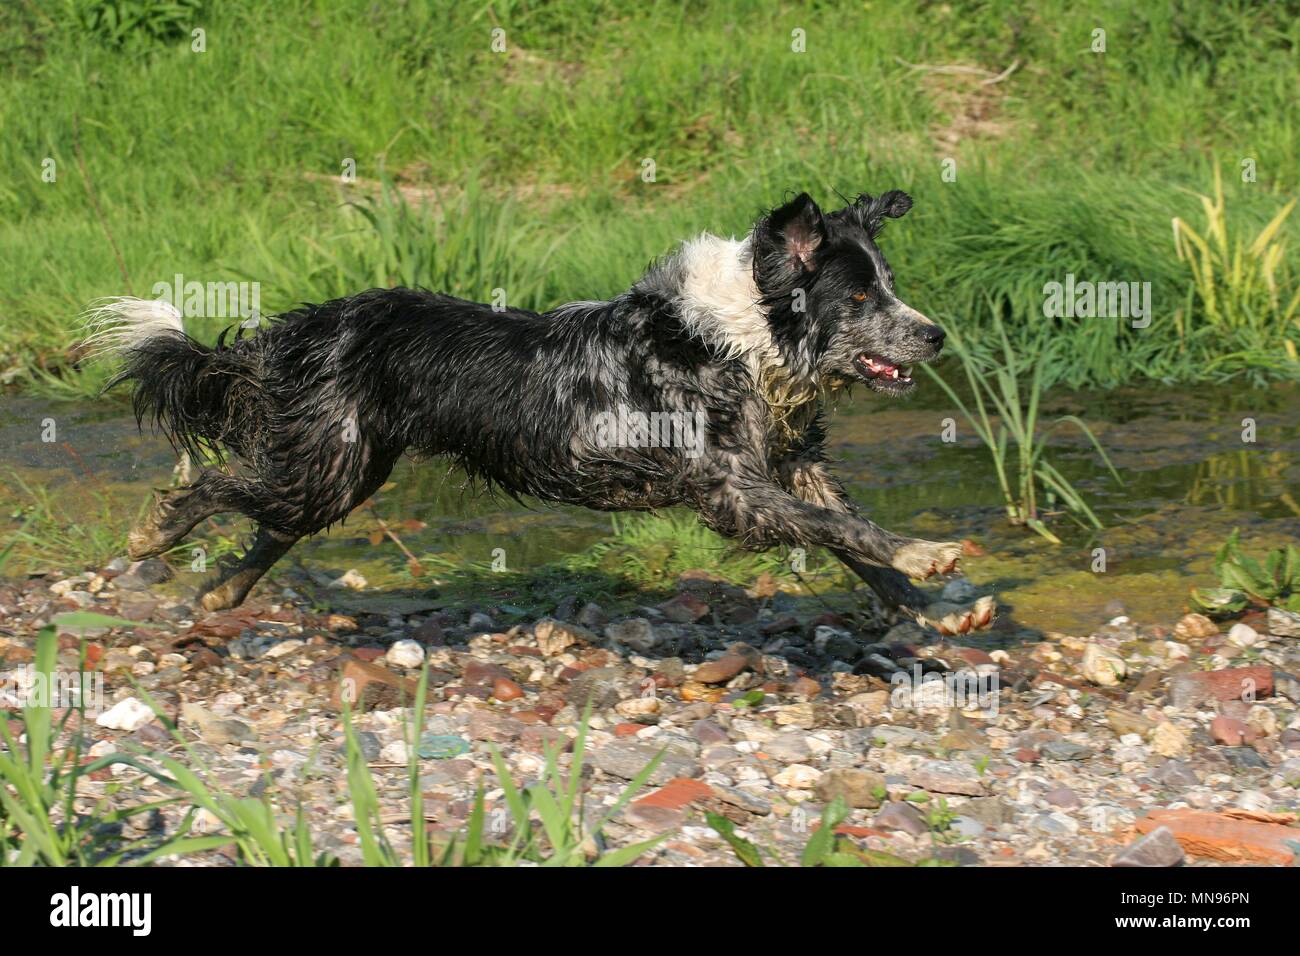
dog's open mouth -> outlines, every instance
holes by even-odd
[[[903,393],[914,386],[910,367],[897,364],[882,356],[863,352],[854,359],[854,366],[860,377],[876,390],[893,393]]]

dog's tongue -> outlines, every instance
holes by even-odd
[[[868,369],[875,375],[896,380],[902,377],[905,381],[910,379],[910,371],[900,371],[899,367],[872,356],[866,356],[865,358]]]

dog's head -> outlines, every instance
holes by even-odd
[[[826,215],[806,192],[770,212],[756,224],[753,236],[753,274],[767,311],[773,340],[782,351],[824,381],[865,381],[874,391],[901,396],[913,387],[910,365],[932,361],[940,355],[945,332],[931,320],[897,299],[893,273],[875,241],[886,219],[902,217],[912,206],[911,197],[894,189],[877,197],[862,194],[851,205]]]

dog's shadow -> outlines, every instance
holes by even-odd
[[[811,594],[744,586],[700,573],[649,583],[609,571],[544,566],[526,571],[491,572],[475,566],[442,573],[412,587],[355,592],[319,585],[320,575],[307,575],[300,569],[289,572],[294,588],[307,595],[316,611],[352,615],[362,629],[374,625],[388,627],[394,617],[434,620],[446,633],[446,644],[454,648],[486,630],[510,634],[514,628],[526,629],[546,617],[586,629],[591,646],[654,660],[677,658],[686,663],[699,663],[738,642],[788,662],[792,672],[826,676],[847,663],[859,674],[888,677],[880,658],[907,665],[916,646],[951,643],[990,649],[1005,645],[1012,632],[1004,628],[946,639],[936,631],[917,627],[899,614],[885,610],[866,585],[851,587],[844,580]],[[1022,629],[1015,630],[1016,642],[1040,640]],[[375,645],[382,648],[397,639],[375,637]],[[487,614],[491,628],[482,619],[470,621],[475,614]],[[648,630],[634,619],[649,622]]]

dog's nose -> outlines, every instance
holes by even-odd
[[[922,327],[921,332],[921,337],[928,343],[937,347],[941,346],[945,338],[946,334],[942,328],[936,325],[930,324]]]

